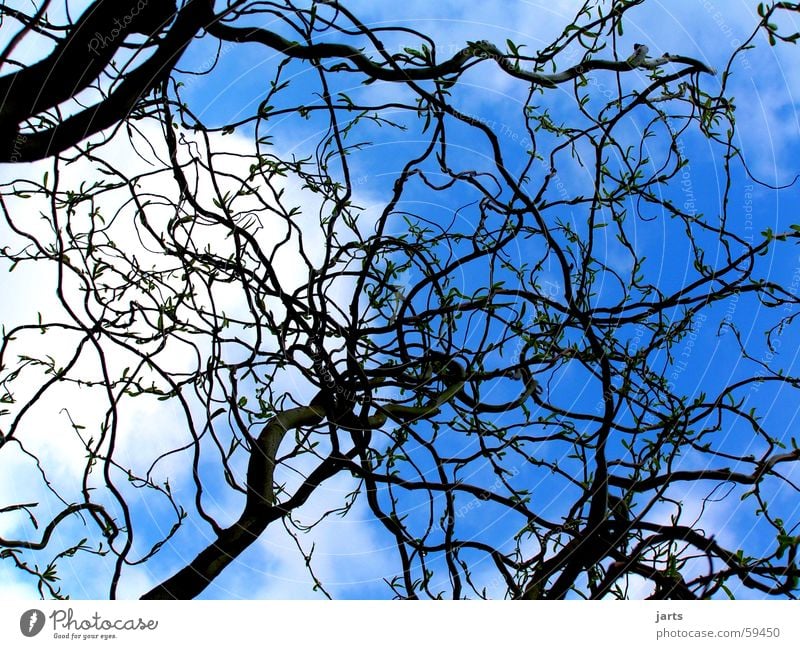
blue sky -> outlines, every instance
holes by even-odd
[[[738,142],[748,165],[761,180],[778,185],[790,182],[800,167],[800,126],[797,119],[798,50],[787,46],[772,48],[759,36],[756,47],[738,60],[728,84],[737,101]],[[509,39],[534,51],[559,33],[580,2],[482,1],[479,12],[465,3],[408,1],[400,7],[362,1],[348,5],[370,26],[401,24],[430,34],[445,58],[472,40],[487,39],[501,46]],[[711,392],[753,372],[754,364],[741,359],[731,328],[718,328],[726,319],[735,325],[756,359],[797,374],[797,327],[788,327],[780,334],[778,349],[769,351],[760,334],[782,317],[744,296],[712,306],[690,337],[676,347],[676,360],[663,359],[661,370],[687,396]],[[682,0],[654,2],[632,11],[619,47],[627,55],[635,42],[647,44],[653,53],[670,52],[693,57],[721,70],[731,50],[746,39],[756,22],[755,1]],[[308,553],[313,545],[315,573],[334,598],[391,598],[384,580],[394,577],[398,565],[393,541],[359,497],[346,517],[331,516],[297,540]],[[212,75],[183,79],[182,94],[205,124],[220,127],[248,116],[262,99],[278,58],[258,46],[225,47]],[[276,524],[202,595],[211,598],[319,598],[291,535]],[[20,433],[29,448],[42,455],[53,484],[77,499],[75,484],[82,474],[83,450],[63,409],[91,430],[102,419],[103,407],[89,391],[55,390],[45,403],[27,415]],[[490,60],[472,69],[453,90],[453,105],[493,127],[503,148],[507,168],[518,173],[526,163],[527,139],[521,114],[529,88],[505,76]],[[426,139],[409,115],[390,111],[385,116],[403,121],[408,131],[362,124],[352,137],[372,142],[350,160],[356,181],[354,202],[364,208],[357,229],[368,233],[398,174],[398,163],[423,150]],[[177,536],[148,563],[124,570],[119,595],[133,598],[177,569],[212,537],[211,529],[200,521],[193,506],[194,492],[185,452],[157,462],[152,473],[158,483],[170,482],[172,495],[190,515]],[[121,412],[118,455],[142,475],[159,453],[190,442],[179,405],[145,396],[129,400]],[[698,517],[724,541],[757,555],[775,541],[739,494],[718,502],[705,501],[714,485],[697,490],[678,483],[668,495],[683,503],[682,521]],[[693,278],[688,243],[679,224],[655,214],[654,221],[633,228],[636,251],[649,259],[643,271],[665,291],[674,290]],[[758,239],[767,227],[779,233],[795,222],[796,188],[779,193],[759,187],[738,172],[729,193],[729,219],[738,233]],[[690,132],[679,140],[692,164],[667,191],[706,215],[718,213],[722,191],[721,148]],[[52,296],[53,270],[22,263],[0,286],[4,326],[36,320],[38,311],[54,319],[64,315]],[[0,450],[0,504],[37,501],[44,510],[56,511],[59,505],[47,492],[33,462],[7,445]],[[398,208],[469,229],[474,223],[473,195],[462,189],[433,193],[418,183],[411,186]],[[511,548],[521,520],[491,504],[469,497],[456,499],[458,522],[464,534]],[[104,598],[113,565],[109,559],[82,553],[60,563],[61,588],[75,598]],[[767,382],[746,393],[747,402],[763,414],[762,426],[790,435],[800,403],[796,393]],[[176,519],[166,498],[144,498],[127,484],[137,531],[134,556],[159,540]],[[510,482],[533,489],[542,512],[557,518],[574,498],[574,487],[510,460]],[[289,116],[268,122],[275,148],[286,156],[311,152],[326,121]],[[571,366],[550,376],[553,402],[591,412],[602,395],[581,369]],[[208,488],[205,504],[224,523],[234,519],[243,499],[228,488],[213,452],[201,455],[199,468]],[[286,203],[304,206],[300,223],[310,255],[320,255],[319,202],[290,177],[284,185]],[[798,291],[800,258],[791,242],[759,259],[759,274]],[[361,85],[358,74],[332,80],[334,93],[344,92],[354,101],[409,101],[411,94],[393,84]],[[347,476],[328,481],[297,516],[306,525],[343,503],[357,482]],[[452,128],[451,161],[465,169],[489,169],[486,144],[465,128]],[[303,62],[285,68],[291,87],[276,99],[276,109],[298,103],[313,105],[320,85]],[[558,178],[545,197],[584,193],[593,176],[566,153],[559,158]],[[0,562],[0,597],[37,598],[33,584],[6,562]],[[631,259],[607,228],[601,236],[603,261],[621,273],[630,272]],[[63,362],[74,346],[74,337],[56,334],[25,339]],[[554,115],[569,120],[575,109],[568,87],[559,87],[538,99]],[[137,160],[123,138],[105,146],[106,155],[134,172],[147,173],[147,160]],[[475,556],[474,574],[490,596],[503,595],[503,585],[486,556]],[[800,523],[796,492],[776,484],[770,502],[781,506],[789,527]],[[207,70],[217,48],[212,38],[192,46],[181,68]],[[230,135],[211,138],[214,150],[248,151],[252,130],[245,126]],[[304,402],[315,392],[295,374],[279,375],[274,388]],[[400,501],[410,523],[423,529],[430,515],[426,500],[410,494]],[[37,536],[24,516],[0,514],[0,536]],[[64,547],[89,533],[76,518],[58,527],[53,546]],[[161,356],[166,365],[180,372],[194,363],[190,351],[175,343]],[[597,72],[586,87],[593,103],[607,99],[615,77]],[[2,183],[21,177],[41,178],[48,164],[0,168]],[[291,285],[297,264],[290,245],[275,264],[282,281]],[[280,478],[292,485],[315,464],[308,455],[291,463]],[[503,491],[489,465],[481,465],[467,478],[493,491]],[[748,447],[752,432],[732,421],[725,439],[730,448]],[[217,295],[230,315],[242,311],[244,296],[239,290],[224,288]],[[477,264],[454,277],[454,285],[468,293],[486,269]],[[85,162],[64,170],[64,185],[97,176],[97,170]],[[545,262],[540,280],[557,297],[564,290],[552,261]],[[136,141],[141,151],[153,142],[152,162],[164,151],[157,144],[160,133],[151,124]],[[442,447],[455,455],[477,447],[476,437],[454,436]],[[516,262],[542,255],[540,243],[526,240],[513,253]],[[644,125],[634,119],[622,127],[625,141],[638,145]],[[503,401],[505,392],[518,389],[512,381],[499,381],[485,401]],[[419,46],[403,34],[384,39],[390,50]],[[175,192],[166,173],[149,179],[154,191]],[[600,299],[613,299],[619,291],[611,278],[600,280]],[[720,264],[724,253],[709,239],[706,262]],[[113,193],[103,210],[130,214]],[[242,476],[247,458],[237,451],[230,466]],[[31,389],[42,376],[26,374],[20,392]],[[667,522],[676,508],[665,504],[654,515]],[[194,403],[189,416],[200,427],[204,414]],[[198,175],[203,200],[212,200],[204,176]],[[216,427],[221,440],[231,441],[222,417]],[[346,303],[354,287],[344,284],[336,289]],[[655,137],[646,153],[655,158],[662,153]],[[642,87],[644,77],[631,74],[628,88]],[[36,45],[26,45],[25,54],[35,61]],[[557,446],[542,455],[553,457],[566,453]],[[403,280],[411,284],[419,279],[411,269]],[[17,199],[11,208],[34,211]],[[122,354],[111,361],[122,368],[127,361]],[[648,594],[634,582],[631,595]],[[0,229],[3,240],[13,238],[4,224]],[[443,559],[431,558],[431,567],[441,568]],[[627,333],[633,342],[639,335],[633,326]],[[784,32],[800,31],[786,21]],[[578,225],[580,215],[563,213]],[[281,233],[263,233],[277,242]],[[86,373],[98,370],[87,360]],[[117,231],[125,237],[124,219]]]

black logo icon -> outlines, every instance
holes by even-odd
[[[42,631],[45,623],[45,616],[43,612],[37,609],[30,609],[22,614],[20,618],[20,630],[23,635],[27,637],[34,637]]]

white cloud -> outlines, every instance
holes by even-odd
[[[102,385],[88,389],[56,384],[24,417],[15,435],[40,460],[53,487],[70,503],[82,500],[80,485],[86,466],[86,453],[67,416],[66,407],[76,424],[83,426],[83,439],[100,437],[100,425],[108,406]],[[191,445],[185,415],[174,401],[164,402],[145,396],[122,401],[115,411],[118,427],[114,458],[123,467],[142,477],[162,453]],[[303,212],[293,219],[294,230],[287,229],[284,219],[264,217],[264,205],[253,198],[237,199],[236,208],[242,216],[251,211],[265,221],[256,236],[267,253],[283,241],[271,264],[284,290],[292,291],[306,281],[305,263],[298,257],[299,233],[303,235],[305,251],[312,263],[322,263],[324,231],[317,221],[318,204],[290,178],[275,185],[284,190],[284,205],[303,205]],[[138,196],[165,196],[178,203],[177,188],[168,169],[155,174],[167,158],[158,126],[144,126],[131,143],[121,132],[95,153],[130,176],[141,174]],[[22,264],[0,288],[0,299],[9,306],[3,317],[5,325],[39,322],[37,313],[42,312],[42,321],[72,321],[55,296],[56,264],[40,261]],[[7,443],[0,453],[4,471],[0,477],[0,502],[4,504],[23,501],[40,503],[37,513],[44,521],[61,507],[47,491],[33,461],[20,454],[13,443]],[[112,234],[128,255],[134,254],[141,268],[168,266],[172,261],[137,244],[144,231],[134,226],[136,215],[124,186],[105,195],[98,204],[107,222],[113,218]],[[164,499],[151,502],[130,488],[121,472],[115,472],[114,481],[133,505],[132,514],[145,533],[140,533],[133,557],[148,549],[156,526],[164,525]],[[6,359],[33,349],[39,354],[52,353],[58,367],[66,365],[80,335],[67,336],[53,329],[44,335],[36,329],[19,337],[7,351]],[[193,489],[189,451],[183,451],[158,462],[150,478],[161,486],[168,477],[173,492],[192,513]],[[65,569],[79,596],[102,597],[110,575],[108,562],[80,554]],[[52,237],[46,222],[35,217],[38,212],[49,213],[48,201],[9,197],[6,204],[17,226],[29,231],[42,241]],[[242,177],[253,160],[228,155],[214,158],[220,195],[240,189],[233,177]],[[188,372],[199,362],[189,345],[171,344],[158,356],[160,364],[171,372]],[[211,484],[206,485],[205,505],[230,521],[241,506],[241,498]],[[83,160],[61,168],[60,186],[62,190],[102,177],[93,163]],[[242,290],[218,283],[215,293],[216,307],[231,317],[247,315]],[[24,177],[39,182],[51,165],[45,162],[0,168],[0,182],[14,181],[19,188]],[[276,395],[286,391],[301,402],[313,395],[310,385],[295,372],[287,371],[271,386]],[[190,181],[198,187],[197,200],[212,209],[215,188],[202,170],[196,178],[185,148],[181,151]],[[29,369],[13,384],[18,405],[12,406],[14,413],[38,389],[45,377]],[[106,346],[104,359],[111,377],[119,377],[125,367],[136,367],[137,359],[119,347]],[[25,516],[8,514],[0,517],[3,533],[9,537],[37,538]],[[211,147],[242,156],[250,152],[251,142],[237,135],[224,136],[212,136]],[[99,381],[98,358],[88,344],[72,375]],[[123,580],[122,596],[129,596],[154,579],[147,569],[128,569],[133,584]],[[349,280],[333,286],[328,295],[342,306],[351,301],[353,283]],[[146,210],[149,221],[157,228],[173,215],[168,206],[153,204]],[[209,237],[204,243],[198,234],[192,241],[199,247],[209,245],[220,255],[232,242]],[[189,398],[197,432],[202,432],[205,414]],[[8,245],[19,248],[24,241],[3,226],[3,236]],[[232,463],[243,480],[245,456],[239,452]],[[221,486],[222,472],[200,467],[204,474]],[[69,531],[86,534],[63,523],[58,534],[68,543]],[[94,497],[118,514],[116,504],[100,493]],[[103,487],[99,468],[89,478],[90,486]],[[216,421],[218,433],[225,437],[227,424],[221,418]],[[203,161],[209,161],[201,143],[194,146]],[[213,455],[208,447],[201,458],[207,463]],[[335,503],[343,495],[334,489],[330,502]],[[367,217],[359,226],[370,229],[373,222]],[[353,237],[344,231],[339,234],[341,241]],[[71,305],[81,313],[80,298]],[[99,561],[107,568],[87,568]],[[67,290],[69,301],[80,295]],[[275,345],[268,337],[261,348]],[[79,210],[72,220],[78,222],[83,217]],[[92,575],[91,579],[81,581],[79,574]],[[239,336],[251,337],[251,333],[241,329]],[[209,353],[199,339],[201,353]],[[30,301],[33,292],[43,297]],[[272,311],[279,320],[279,305]],[[90,524],[88,533],[97,533]]]

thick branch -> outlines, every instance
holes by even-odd
[[[62,71],[61,80],[44,84],[50,89],[40,101],[21,100],[0,112],[0,162],[33,162],[64,151],[85,139],[124,120],[142,97],[168,77],[175,63],[198,31],[213,19],[211,0],[194,0],[179,13],[175,22],[153,55],[125,77],[108,97],[99,103],[59,122],[49,129],[28,133],[19,133],[20,124],[40,111],[54,106],[87,86],[108,63],[103,57],[112,57],[122,39],[117,39],[106,48],[95,47],[102,57],[87,59],[86,52],[99,32],[91,32],[85,27],[80,28],[78,45],[70,47],[67,69],[71,72]],[[7,87],[0,89],[0,96],[5,101],[13,87],[16,93],[22,85],[21,77],[15,75],[27,75],[29,68],[3,78]],[[31,72],[30,79],[24,83],[34,83],[45,70]],[[116,15],[104,15],[110,27]],[[39,90],[35,85],[32,90],[26,85],[28,95]],[[79,80],[75,80],[75,69],[79,70]],[[53,56],[60,55],[60,49],[56,49]]]
[[[278,506],[274,504],[273,478],[277,451],[286,432],[291,429],[318,424],[324,417],[313,407],[299,407],[280,413],[272,418],[259,436],[251,453],[247,473],[247,499],[242,513],[235,523],[218,534],[216,540],[199,553],[196,558],[174,575],[145,594],[141,599],[192,599],[198,595],[231,563],[261,535],[272,522],[281,518],[298,504]],[[305,484],[309,486],[310,477]],[[324,478],[320,475],[319,482]]]
[[[149,36],[160,28],[175,14],[175,0],[155,3],[149,2],[140,11],[138,0],[96,0],[84,13],[52,53],[39,62],[0,78],[0,117],[5,127],[17,124],[76,95],[90,84],[112,60],[118,48],[129,34],[137,33]]]
[[[573,80],[590,71],[601,70],[620,72],[630,71],[639,67],[653,69],[670,62],[685,64],[704,72],[713,74],[714,70],[701,62],[689,57],[666,55],[657,59],[647,59],[641,62],[598,60],[589,60],[558,73],[548,74],[523,70],[515,64],[513,58],[504,54],[494,45],[487,41],[471,42],[454,56],[440,64],[417,67],[383,66],[364,55],[359,49],[345,44],[333,43],[319,43],[304,45],[287,39],[274,32],[261,28],[239,28],[217,22],[207,29],[210,34],[224,41],[241,43],[248,42],[260,43],[293,58],[307,60],[317,60],[333,58],[344,58],[371,79],[390,82],[405,81],[436,80],[463,72],[467,63],[473,59],[492,59],[510,75],[537,85],[551,87]]]

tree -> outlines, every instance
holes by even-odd
[[[800,231],[779,208],[789,183],[762,179],[736,124],[753,111],[730,93],[749,57],[789,48],[798,36],[787,30],[800,4],[759,3],[750,36],[734,44],[716,71],[701,52],[666,54],[632,41],[626,28],[652,5],[642,0],[574,3],[575,14],[545,46],[475,40],[448,50],[417,28],[364,23],[344,2],[93,1],[76,17],[45,0],[29,11],[1,4],[7,37],[0,80],[2,160],[3,261],[47,288],[30,317],[21,305],[6,314],[0,358],[2,401],[0,448],[21,486],[0,501],[0,555],[36,582],[43,595],[59,597],[64,562],[84,560],[110,566],[107,588],[112,598],[135,566],[160,565],[145,598],[196,598],[269,529],[282,525],[295,537],[318,590],[326,591],[303,540],[316,524],[303,514],[335,478],[347,479],[352,491],[319,519],[364,505],[396,548],[396,574],[387,579],[387,593],[400,597],[624,598],[691,599],[752,594],[794,598],[798,591],[797,442],[787,421],[796,410],[800,381],[787,354],[796,335],[797,277],[783,271]],[[504,83],[504,105],[490,104],[476,91],[490,75]],[[26,42],[49,54],[31,62]]]

